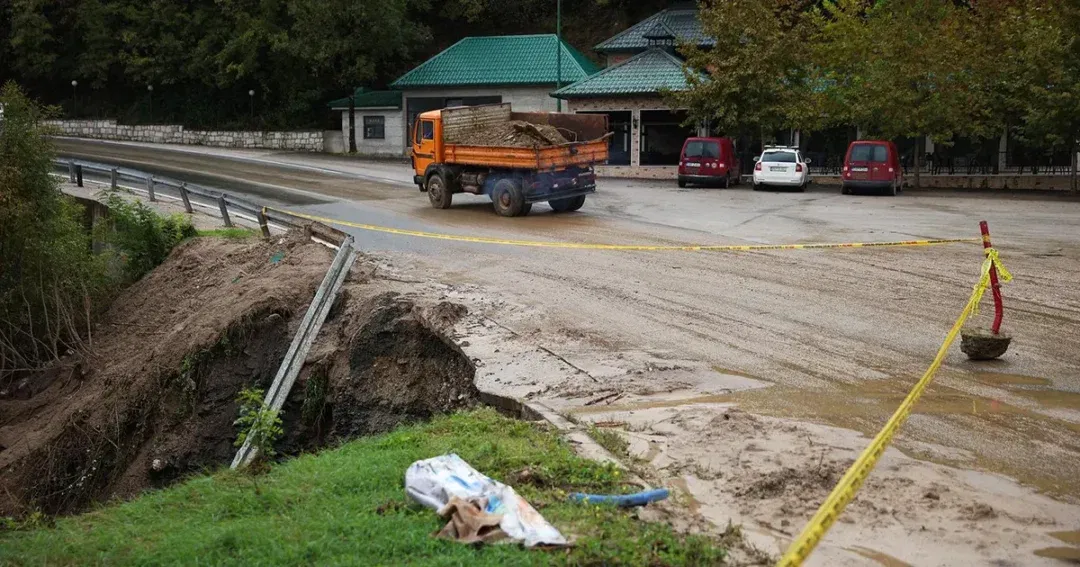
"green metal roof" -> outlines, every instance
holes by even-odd
[[[466,37],[407,73],[390,85],[396,89],[455,86],[552,84],[556,82],[558,38],[553,34],[505,36]],[[561,82],[572,83],[598,71],[598,66],[563,40]]]
[[[665,90],[677,91],[687,89],[687,84],[683,69],[683,61],[661,48],[651,48],[603,71],[554,92],[552,96],[565,99],[572,98],[641,95],[653,95]]]
[[[678,41],[691,43],[703,47],[715,45],[715,40],[705,34],[696,9],[669,9],[661,11],[597,45],[594,49],[599,52],[634,52],[650,48],[650,38],[656,39],[669,33]]]
[[[400,109],[402,94],[396,91],[372,91],[360,86],[354,91],[353,96],[354,104],[355,108],[391,108]],[[345,109],[349,108],[349,97],[346,97],[330,101],[327,105],[333,109]]]

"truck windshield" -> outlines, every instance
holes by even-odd
[[[696,158],[700,157],[707,158],[719,158],[719,146],[716,142],[702,141],[689,141],[686,146],[685,157],[690,158]]]

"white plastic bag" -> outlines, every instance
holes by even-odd
[[[540,544],[555,545],[567,545],[566,539],[529,504],[510,487],[491,479],[480,473],[455,454],[449,454],[415,462],[407,470],[405,476],[406,493],[413,499],[422,505],[438,511],[454,496],[474,502],[484,499],[487,504],[484,511],[493,514],[502,514],[500,527],[509,537],[510,541],[520,542],[529,547]]]

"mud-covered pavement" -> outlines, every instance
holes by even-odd
[[[429,295],[466,304],[471,312],[456,328],[465,352],[478,361],[478,387],[543,403],[569,415],[627,431],[640,466],[684,493],[688,508],[720,526],[741,521],[764,552],[776,553],[796,534],[843,469],[892,411],[925,368],[975,284],[982,255],[976,243],[907,248],[742,252],[615,251],[524,247],[426,239],[341,227],[356,234],[361,248],[382,258],[384,275],[426,284]],[[1006,328],[1015,338],[1008,354],[998,363],[971,363],[955,348],[867,486],[814,554],[812,564],[1040,565],[1078,554],[1075,533],[1080,525],[1080,315],[1080,202],[1064,196],[915,192],[894,198],[841,196],[837,188],[813,188],[806,194],[677,188],[667,183],[604,181],[579,214],[555,215],[540,204],[528,218],[500,218],[480,198],[455,196],[454,208],[435,211],[409,181],[408,166],[317,156],[187,148],[179,152],[128,145],[62,141],[61,149],[87,159],[115,162],[256,195],[294,210],[358,224],[509,239],[620,244],[721,244],[876,241],[977,236],[977,221],[988,219],[996,247],[1017,279],[1006,287]]]

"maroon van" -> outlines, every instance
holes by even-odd
[[[866,140],[858,140],[850,144],[846,155],[842,172],[842,194],[852,194],[858,191],[866,191],[883,192],[890,195],[895,195],[903,189],[903,176],[898,152],[894,143],[890,141]]]
[[[735,155],[734,144],[730,138],[714,137],[693,137],[687,138],[682,149],[678,169],[678,187],[685,187],[688,183],[700,185],[718,185],[723,188],[738,183],[740,174],[739,163]]]

